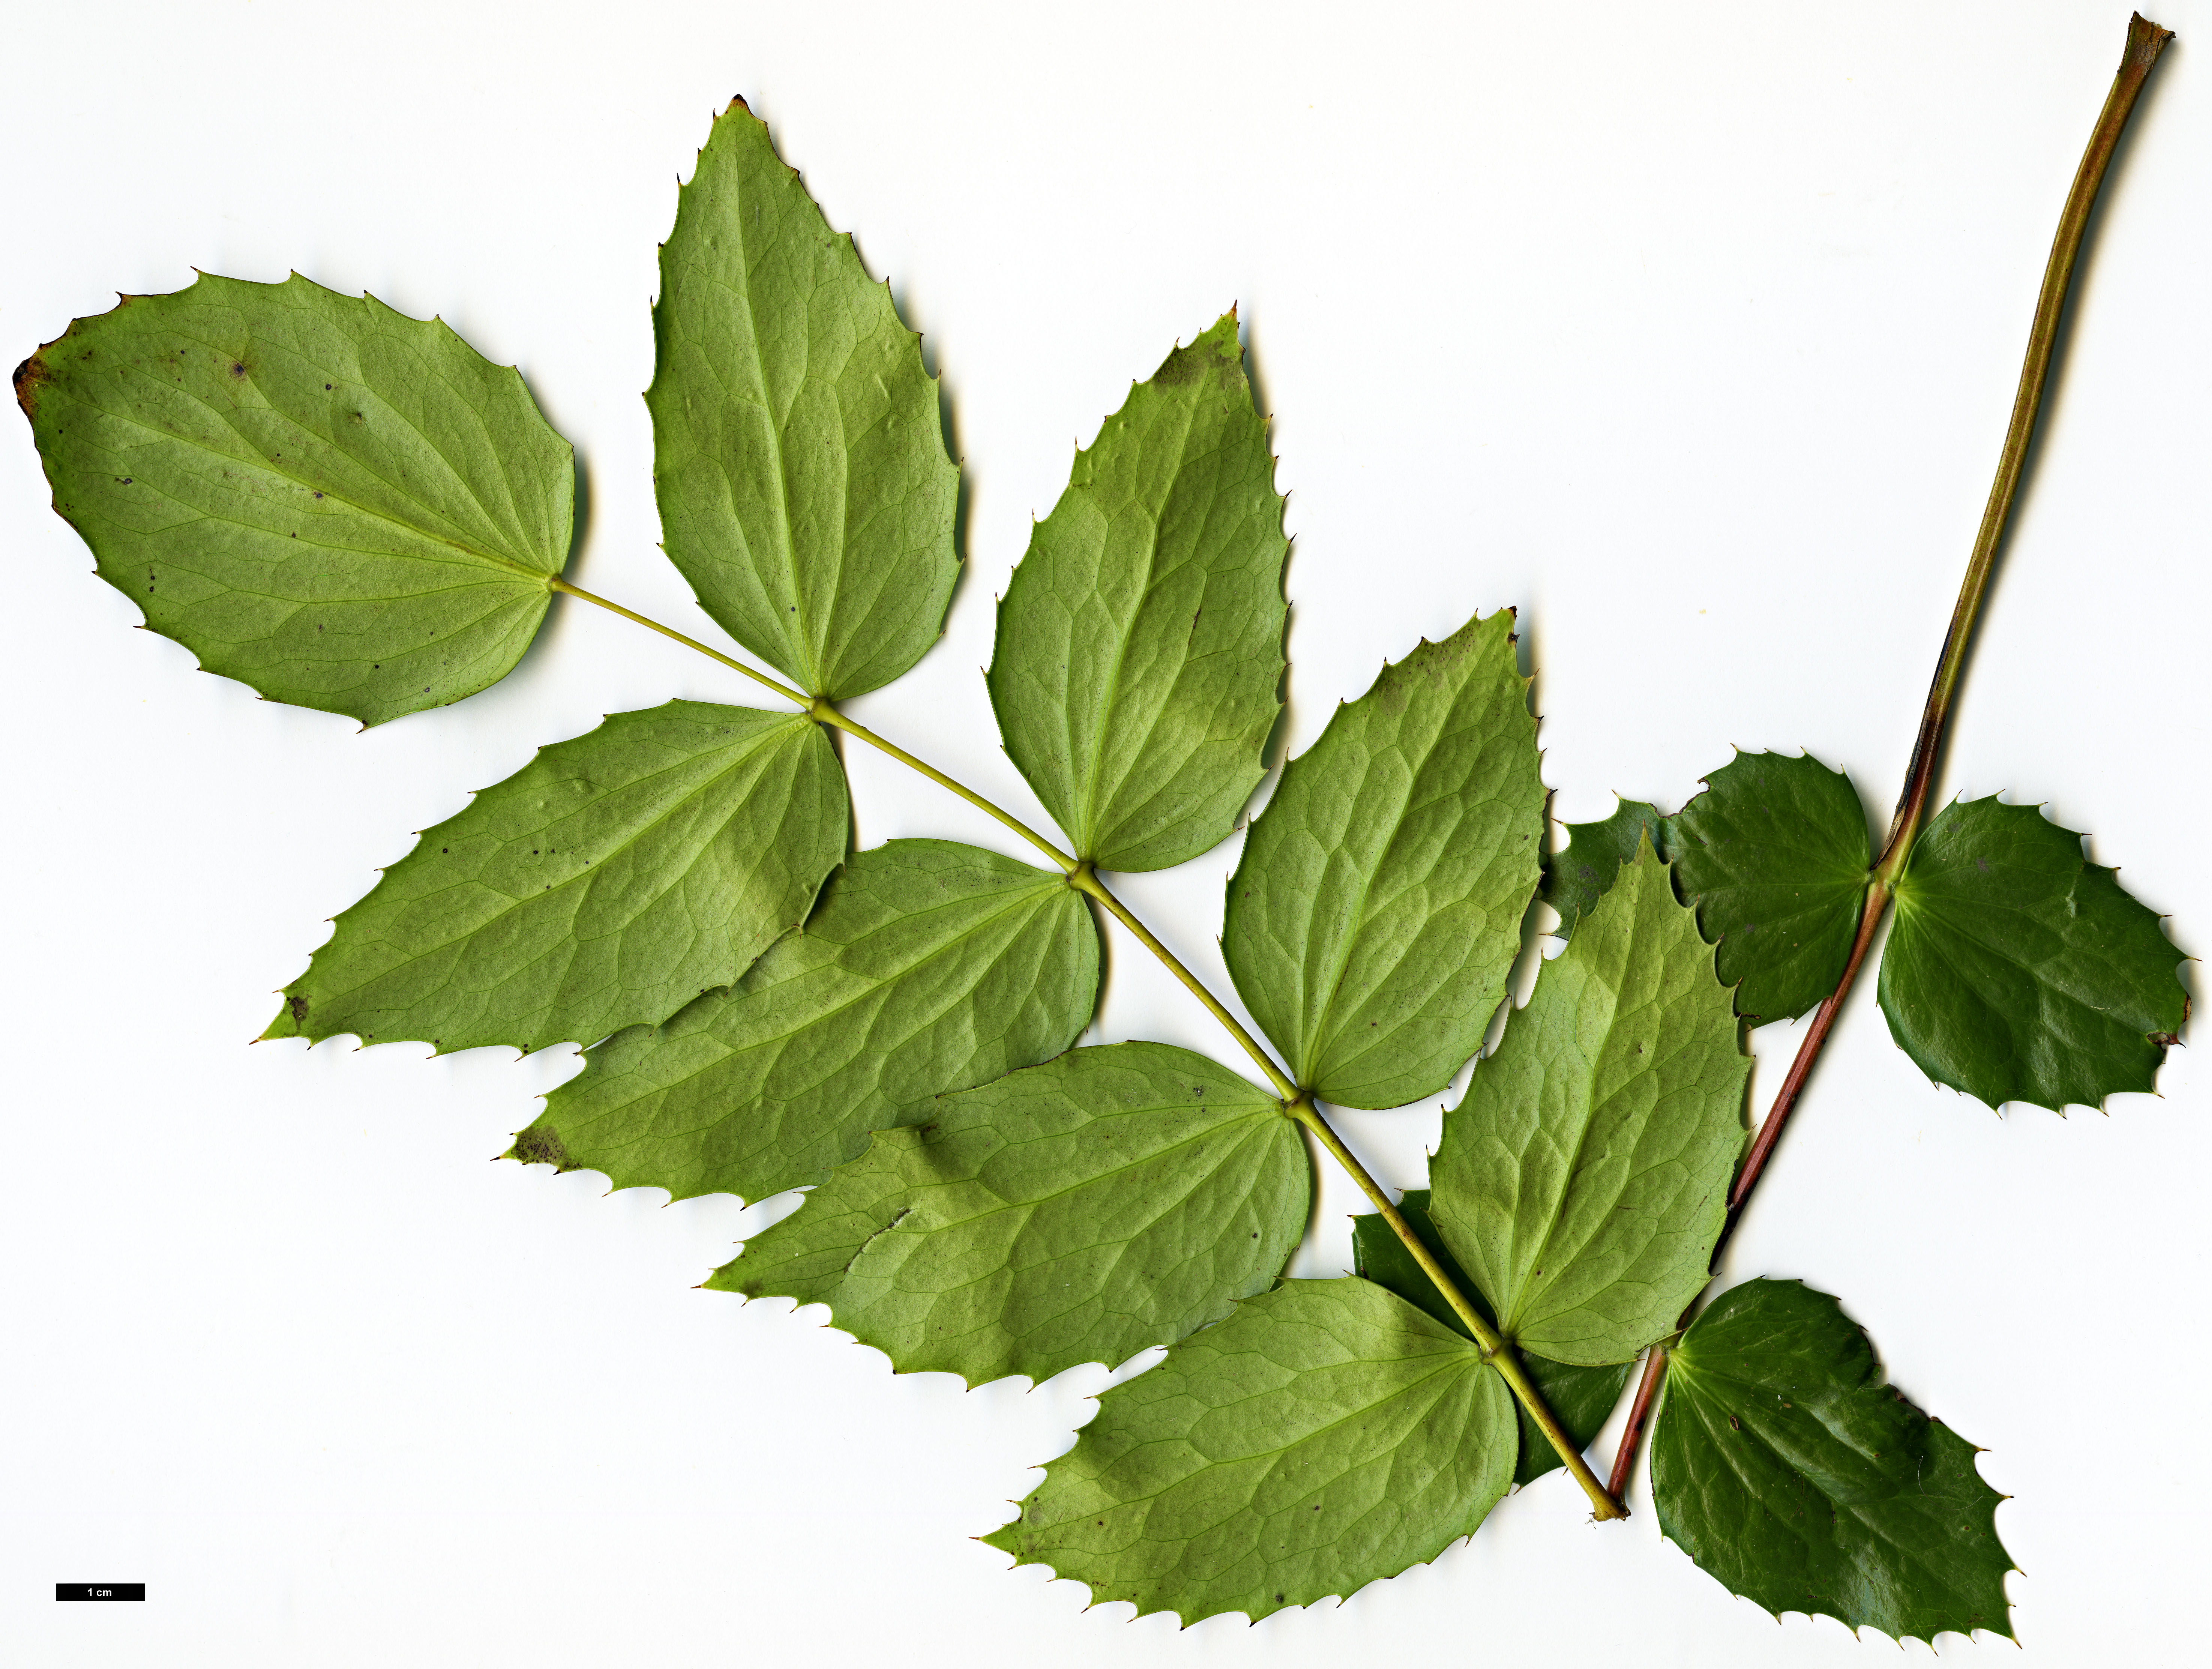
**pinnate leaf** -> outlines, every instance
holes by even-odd
[[[738,641],[816,695],[837,699],[875,689],[906,672],[937,639],[957,570],[952,539],[958,472],[945,454],[935,381],[925,372],[917,337],[901,323],[886,285],[870,281],[849,235],[833,233],[793,171],[777,157],[765,125],[737,101],[717,120],[660,255],[661,296],[653,311],[657,369],[646,397],[654,429],[656,492],[667,552],[711,617]]]
[[[296,276],[274,285],[204,276],[184,292],[127,299],[112,313],[78,320],[18,369],[15,380],[60,513],[91,546],[99,574],[143,611],[148,626],[191,650],[206,670],[238,679],[268,697],[378,723],[471,695],[506,675],[533,638],[569,549],[574,492],[571,448],[548,426],[514,369],[491,365],[441,322],[410,320],[369,297],[346,297]]]
[[[2165,935],[2157,916],[2120,887],[2114,871],[2085,861],[2081,836],[2050,822],[2036,807],[2004,806],[1993,797],[1948,805],[1929,823],[1897,884],[1895,917],[1880,973],[1880,1000],[1895,1040],[1930,1078],[1996,1106],[2015,1099],[2060,1111],[2071,1103],[2098,1107],[2113,1092],[2151,1090],[2165,1051],[2187,1016],[2188,1002],[2177,974],[2181,954]]]
[[[1100,971],[1097,932],[1082,897],[1054,875],[975,847],[939,840],[898,840],[857,855],[834,877],[805,929],[775,944],[732,988],[705,995],[660,1027],[629,1029],[586,1052],[586,1071],[552,1093],[544,1115],[518,1136],[511,1157],[605,1172],[617,1187],[659,1185],[678,1198],[720,1191],[754,1199],[825,1179],[832,1166],[858,1156],[873,1130],[926,1120],[938,1094],[987,1081],[1061,1052],[1091,1020]]]
[[[1993,1524],[1999,1495],[1979,1477],[1972,1446],[1920,1412],[1886,1383],[1867,1337],[1832,1299],[1795,1282],[1759,1279],[1730,1289],[1694,1320],[1671,1359],[1652,1443],[1651,1487],[1662,1531],[1724,1586],[1777,1615],[1791,1611],[1832,1615],[1849,1626],[1930,1641],[1942,1630],[2011,1635],[2003,1578],[2012,1566]]]
[[[1614,813],[1606,819],[1585,824],[1566,824],[1570,845],[1547,857],[1540,900],[1552,906],[1561,918],[1553,933],[1562,940],[1571,937],[1576,925],[1611,887],[1621,866],[1633,861],[1640,841],[1648,838],[1662,859],[1672,859],[1667,838],[1667,820],[1649,804],[1619,800]]]
[[[898,1371],[951,1370],[975,1384],[1017,1372],[1041,1380],[1085,1361],[1117,1365],[1142,1349],[1182,1338],[1273,1282],[1304,1230],[1310,1190],[1310,1167],[1298,1133],[1275,1098],[1202,1057],[1158,1043],[1079,1049],[977,1088],[940,1098],[925,1125],[878,1132],[869,1150],[812,1191],[801,1209],[761,1234],[707,1284],[717,1289],[828,1303],[839,1326],[886,1352]]]
[[[1588,1367],[1563,1364],[1522,1351],[1520,1362],[1547,1406],[1577,1444],[1585,1447],[1596,1436],[1619,1400],[1632,1364]],[[1455,1331],[1472,1337],[1448,1300],[1378,1212],[1353,1216],[1353,1244],[1358,1275],[1394,1292]],[[1485,1319],[1495,1326],[1496,1316],[1478,1287],[1457,1264],[1431,1221],[1429,1190],[1410,1190],[1399,1201],[1399,1209],[1427,1250]],[[1558,1453],[1517,1398],[1514,1405],[1519,1425],[1519,1447],[1513,1482],[1521,1486],[1565,1465]]]
[[[1239,1611],[1256,1620],[1282,1607],[1349,1593],[1437,1555],[1477,1528],[1511,1481],[1516,1432],[1509,1392],[1469,1342],[1370,1281],[1291,1281],[1170,1349],[1163,1364],[1108,1392],[1073,1451],[1053,1464],[1014,1521],[984,1539],[1017,1556],[1090,1585],[1095,1601],[1130,1600],[1140,1614],[1165,1609],[1185,1620]]]
[[[1233,314],[1171,356],[1103,426],[1094,446],[1077,456],[1067,490],[1040,525],[1001,604],[988,688],[1009,754],[1072,841],[1076,854],[1110,870],[1150,870],[1186,862],[1225,838],[1263,771],[1261,749],[1278,712],[1285,606],[1280,581],[1287,548],[1264,429],[1243,371]]]
[[[1528,1007],[1511,1016],[1496,1052],[1478,1063],[1465,1098],[1445,1118],[1443,1139],[1431,1166],[1431,1215],[1444,1240],[1494,1307],[1505,1337],[1541,1357],[1588,1366],[1622,1362],[1673,1330],[1681,1308],[1705,1283],[1709,1258],[1723,1219],[1726,1191],[1746,1142],[1743,1105],[1749,1070],[1727,993],[1713,975],[1713,956],[1647,841],[1561,955],[1543,965]]]
[[[367,897],[337,918],[334,936],[288,991],[266,1037],[359,1035],[364,1042],[421,1039],[447,1051],[495,1043],[533,1050],[563,1039],[589,1044],[632,1023],[661,1021],[708,988],[730,984],[778,935],[798,926],[843,853],[850,818],[842,772],[819,727],[806,716],[681,701],[613,716],[587,735],[547,747],[518,773],[481,792],[464,812],[428,831]]]
[[[1862,914],[1874,856],[1863,806],[1849,778],[1809,756],[1744,752],[1706,779],[1709,786],[1668,822],[1668,851],[1681,896],[1696,906],[1701,931],[1717,945],[1719,978],[1736,988],[1736,1011],[1754,1023],[1794,1018],[1825,1001],[1841,979]]]
[[[1442,1088],[1476,1049],[1501,999],[1541,865],[1544,795],[1526,685],[1516,665],[1510,612],[1501,611],[1387,667],[1365,695],[1340,708],[1315,746],[1288,765],[1273,799],[1254,824],[1228,891],[1224,952],[1238,992],[1303,1086],[1327,1101],[1361,1108],[1394,1107]]]

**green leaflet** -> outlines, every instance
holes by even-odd
[[[1514,657],[1510,612],[1500,611],[1387,667],[1365,695],[1340,708],[1315,746],[1287,766],[1275,794],[1253,826],[1228,890],[1224,947],[1228,969],[1249,1011],[1283,1053],[1297,1083],[1327,1101],[1364,1109],[1395,1106],[1441,1089],[1476,1049],[1504,994],[1523,918],[1538,880],[1545,825],[1534,722]]]
[[[1554,935],[1563,940],[1570,938],[1577,923],[1611,887],[1620,866],[1633,861],[1640,841],[1647,835],[1661,858],[1671,861],[1667,820],[1649,804],[1619,800],[1615,812],[1605,819],[1586,824],[1567,824],[1570,845],[1546,858],[1540,901],[1552,906],[1561,917]]]
[[[1795,1282],[1759,1279],[1731,1289],[1699,1316],[1673,1354],[1651,1449],[1651,1487],[1662,1530],[1718,1581],[1771,1612],[1828,1613],[1854,1629],[1870,1626],[1899,1639],[1980,1629],[2011,1636],[2003,1577],[2013,1567],[1993,1526],[1999,1495],[1978,1477],[1972,1446],[1922,1413],[1887,1385],[1866,1337],[1832,1299]]]
[[[2079,835],[2048,821],[2036,807],[2003,806],[1992,798],[1948,805],[1928,824],[1896,886],[1896,912],[1880,975],[1880,1000],[1894,1039],[1930,1078],[1996,1106],[2017,1099],[2060,1111],[2071,1103],[2098,1107],[2113,1092],[2152,1090],[2157,1069],[2189,1011],[2177,970],[2182,956],[2161,930],[2159,917],[2120,887],[2114,870],[2087,862]]]
[[[729,984],[780,935],[799,924],[844,850],[850,817],[842,770],[818,725],[807,716],[679,701],[650,710],[613,715],[595,732],[544,749],[517,774],[481,792],[465,811],[435,827],[337,923],[264,1036],[319,1039],[351,1032],[368,1042],[418,1038],[447,1051],[499,1043],[534,1050],[563,1039],[591,1043],[629,1024],[662,1020],[708,988]]]
[[[912,666],[938,638],[957,570],[953,536],[958,472],[945,454],[935,381],[925,373],[917,337],[900,322],[886,284],[871,282],[848,235],[833,234],[794,172],[777,158],[766,127],[738,100],[717,120],[661,253],[661,296],[653,311],[657,362],[647,399],[655,436],[655,484],[665,549],[709,616],[741,643],[817,696],[840,700],[886,685]]]
[[[266,697],[380,722],[473,695],[509,672],[533,637],[569,550],[574,492],[571,448],[546,424],[515,370],[489,364],[441,322],[410,320],[369,297],[348,298],[298,277],[269,285],[204,275],[181,293],[125,299],[112,313],[76,321],[16,370],[15,380],[60,513],[92,547],[99,574],[142,608],[149,628],[185,645],[207,670],[242,681]]]
[[[1706,779],[1709,787],[1668,821],[1668,840],[1677,886],[1696,909],[1704,936],[1718,945],[1717,967],[1723,983],[1737,986],[1736,1010],[1753,1023],[1794,1018],[1825,1001],[1841,979],[1863,908],[1874,856],[1863,806],[1848,777],[1808,756],[1742,752]]]
[[[1565,1365],[1522,1351],[1521,1363],[1546,1404],[1579,1446],[1593,1441],[1619,1400],[1632,1364],[1592,1367]],[[1360,1276],[1385,1287],[1454,1331],[1471,1337],[1448,1300],[1378,1212],[1352,1218],[1356,1268]],[[1423,1244],[1485,1319],[1495,1325],[1495,1314],[1476,1284],[1466,1276],[1431,1221],[1429,1190],[1409,1190],[1398,1207]],[[1519,1448],[1513,1483],[1522,1486],[1565,1465],[1550,1442],[1517,1399],[1513,1405],[1519,1424]]]
[[[990,1080],[1066,1050],[1091,1018],[1100,973],[1097,933],[1085,901],[1062,879],[971,845],[908,838],[857,854],[832,880],[805,930],[778,941],[733,988],[705,995],[659,1028],[632,1028],[586,1051],[587,1070],[550,1095],[545,1114],[518,1136],[511,1157],[605,1172],[616,1187],[659,1185],[678,1198],[720,1191],[753,1200],[824,1179],[833,1166],[857,1156],[872,1130],[927,1118],[937,1095]]]
[[[1511,1016],[1497,1051],[1477,1065],[1466,1097],[1445,1118],[1443,1139],[1431,1166],[1431,1215],[1449,1246],[1497,1308],[1502,1332],[1522,1349],[1559,1361],[1589,1365],[1622,1362],[1673,1330],[1680,1311],[1705,1282],[1730,1180],[1745,1144],[1744,1098],[1750,1069],[1727,993],[1713,976],[1713,957],[1647,842],[1559,957],[1544,965],[1528,1007]]]
[[[1297,1131],[1276,1099],[1200,1056],[1153,1042],[1082,1049],[938,1102],[926,1125],[878,1132],[869,1150],[811,1192],[802,1209],[768,1230],[707,1283],[714,1288],[829,1303],[838,1325],[888,1354],[898,1371],[951,1370],[975,1384],[1016,1373],[1040,1380],[1085,1361],[1115,1366],[1148,1347],[1177,1341],[1271,1284],[1305,1229],[1310,1191],[1310,1166]]]
[[[1288,549],[1265,430],[1244,375],[1233,312],[1186,348],[1178,348],[1104,424],[1092,448],[1078,454],[1066,491],[1034,535],[1000,605],[988,688],[1008,752],[1082,856],[1109,870],[1150,870],[1181,863],[1225,839],[1263,771],[1261,747],[1279,710],[1285,604],[1280,579]]]
[[[1106,1392],[1074,1449],[1053,1465],[1016,1520],[983,1540],[1091,1587],[1095,1602],[1127,1599],[1139,1613],[1171,1610],[1185,1621],[1241,1610],[1255,1621],[1282,1607],[1349,1593],[1437,1555],[1477,1528],[1510,1482],[1516,1436],[1510,1392],[1468,1341],[1371,1282],[1296,1280],[1239,1306],[1229,1319],[1175,1346],[1160,1366]]]

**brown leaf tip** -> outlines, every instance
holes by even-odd
[[[18,401],[27,418],[34,420],[37,413],[40,390],[51,377],[51,370],[40,355],[35,354],[21,362],[13,373],[13,384]]]

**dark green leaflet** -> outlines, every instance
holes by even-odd
[[[1881,970],[1880,999],[1893,1037],[1929,1076],[1996,1106],[2014,1099],[2059,1110],[2072,1103],[2100,1107],[2112,1093],[2153,1089],[2157,1069],[2188,1014],[2187,996],[2177,976],[2181,953],[2165,935],[2157,916],[2120,888],[2114,871],[2085,861],[2079,836],[2051,822],[2034,807],[2004,806],[1993,798],[1948,805],[1929,825],[1897,886],[1896,917]]]
[[[1732,1288],[1699,1315],[1674,1353],[1652,1447],[1652,1490],[1662,1531],[1719,1581],[1772,1612],[1821,1612],[1903,1639],[1980,1629],[2011,1635],[2003,1578],[2012,1566],[1993,1524],[2000,1495],[1979,1478],[1972,1446],[1920,1412],[1886,1383],[1866,1337],[1832,1299],[1791,1281],[1760,1280]]]

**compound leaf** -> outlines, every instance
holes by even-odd
[[[1706,779],[1708,788],[1668,821],[1668,853],[1681,895],[1696,906],[1701,931],[1718,946],[1717,967],[1723,982],[1737,986],[1736,1011],[1754,1023],[1794,1018],[1827,998],[1841,978],[1862,914],[1874,856],[1863,806],[1849,778],[1809,756],[1744,752]]]
[[[1589,912],[1612,886],[1621,866],[1633,861],[1640,840],[1647,837],[1662,858],[1671,859],[1666,819],[1650,804],[1619,800],[1615,812],[1605,819],[1585,824],[1566,824],[1571,844],[1546,858],[1540,900],[1553,908],[1561,918],[1553,934],[1563,941],[1570,937],[1581,917]]]
[[[2180,953],[2165,935],[2157,916],[2120,887],[2114,871],[2085,861],[2081,836],[2051,823],[2035,807],[2002,805],[1993,797],[1948,805],[1927,825],[1896,886],[1896,914],[1880,974],[1880,1000],[1895,1040],[1933,1081],[1968,1093],[1994,1107],[2015,1099],[2060,1111],[2071,1103],[2099,1107],[2114,1092],[2152,1090],[2159,1065],[2189,1012],[2178,973]]]
[[[2002,1497],[1979,1477],[1972,1445],[1922,1413],[1887,1385],[1867,1337],[1832,1299],[1793,1281],[1759,1279],[1732,1288],[1698,1317],[1672,1355],[1651,1451],[1652,1493],[1662,1531],[1724,1586],[1778,1616],[1786,1611],[1829,1614],[1852,1628],[1872,1627],[1899,1639],[1980,1629],[2011,1636],[2003,1579],[2012,1562],[1995,1532],[1994,1512]]]
[[[240,680],[267,697],[378,723],[474,694],[511,671],[534,635],[569,550],[574,492],[571,448],[548,426],[514,369],[491,365],[440,321],[407,319],[370,297],[346,297],[298,277],[269,285],[204,275],[185,291],[125,300],[113,312],[76,321],[17,369],[15,384],[44,461],[56,509],[91,546],[98,573],[143,610],[149,627],[189,649],[206,670]]]
[[[1552,1360],[1589,1366],[1622,1362],[1673,1329],[1682,1307],[1706,1282],[1708,1260],[1723,1219],[1725,1195],[1745,1142],[1743,1103],[1749,1070],[1727,993],[1713,975],[1713,956],[1647,841],[1559,957],[1544,965],[1528,1007],[1510,1017],[1497,1051],[1477,1065],[1466,1097],[1445,1118],[1443,1139],[1431,1166],[1431,1215],[1443,1237],[1498,1311],[1501,1331],[1519,1346]]]
[[[1502,996],[1540,871],[1545,823],[1534,724],[1515,659],[1510,612],[1500,611],[1388,667],[1366,694],[1340,708],[1315,746],[1287,766],[1274,795],[1254,824],[1228,890],[1224,947],[1228,968],[1249,1009],[1280,1050],[1297,1082],[1327,1101],[1361,1108],[1394,1107],[1442,1088],[1477,1048]]]
[[[1245,378],[1233,312],[1187,347],[1177,349],[1104,424],[1093,448],[1078,454],[1067,489],[1033,538],[1000,605],[988,688],[1008,752],[1073,842],[1075,853],[1111,870],[1153,870],[1185,862],[1225,839],[1263,771],[1261,747],[1278,713],[1285,604],[1280,578],[1288,548],[1264,428]]]
[[[1559,1363],[1522,1351],[1520,1362],[1550,1410],[1579,1446],[1593,1441],[1619,1400],[1632,1364],[1586,1367]],[[1353,1245],[1358,1275],[1388,1288],[1454,1331],[1473,1337],[1443,1294],[1379,1213],[1353,1216]],[[1480,1291],[1457,1264],[1431,1221],[1429,1190],[1408,1190],[1398,1207],[1423,1244],[1487,1322],[1495,1325],[1495,1313]],[[1565,1465],[1555,1449],[1516,1398],[1513,1406],[1519,1423],[1519,1447],[1513,1483],[1522,1486]]]
[[[590,1044],[629,1024],[663,1020],[708,988],[730,984],[780,935],[799,925],[844,849],[850,818],[842,771],[819,727],[807,716],[682,701],[613,716],[587,735],[547,747],[515,775],[481,792],[465,811],[435,827],[337,923],[264,1036],[319,1039],[351,1032],[368,1042],[418,1038],[447,1051],[497,1043],[533,1050],[562,1039]]]
[[[1311,1186],[1299,1134],[1275,1098],[1197,1054],[1152,1042],[1079,1049],[980,1087],[940,1098],[925,1125],[878,1132],[869,1150],[811,1193],[804,1208],[761,1234],[707,1283],[713,1288],[828,1303],[839,1326],[888,1354],[898,1371],[946,1370],[978,1383],[1018,1372],[1040,1380],[1084,1361],[1117,1365],[1147,1347],[1170,1343],[1227,1314],[1235,1301],[1267,1288],[1304,1231]]]
[[[1091,1587],[1095,1601],[1130,1600],[1139,1613],[1170,1610],[1185,1620],[1240,1610],[1255,1621],[1282,1607],[1345,1594],[1430,1558],[1476,1529],[1510,1483],[1516,1438],[1509,1392],[1469,1343],[1374,1282],[1297,1280],[1238,1306],[1230,1319],[1172,1347],[1163,1364],[1108,1392],[1073,1450],[1053,1465],[1016,1520],[984,1540]]]
[[[903,839],[857,855],[833,878],[805,929],[775,944],[732,988],[703,996],[659,1028],[633,1027],[586,1051],[586,1070],[550,1094],[544,1115],[519,1135],[510,1156],[605,1172],[617,1187],[659,1185],[678,1198],[720,1191],[754,1199],[824,1179],[832,1166],[859,1155],[873,1130],[927,1119],[939,1094],[986,1081],[1061,1052],[1091,1020],[1098,985],[1099,940],[1085,901],[1061,877],[957,842]]]
[[[839,699],[882,686],[908,669],[937,639],[957,570],[953,534],[958,472],[945,454],[935,381],[925,372],[917,337],[901,323],[886,285],[870,281],[848,235],[833,234],[795,173],[777,157],[765,126],[738,100],[717,119],[660,256],[661,296],[653,311],[657,370],[646,396],[654,430],[656,493],[667,552],[717,624],[814,695]]]

